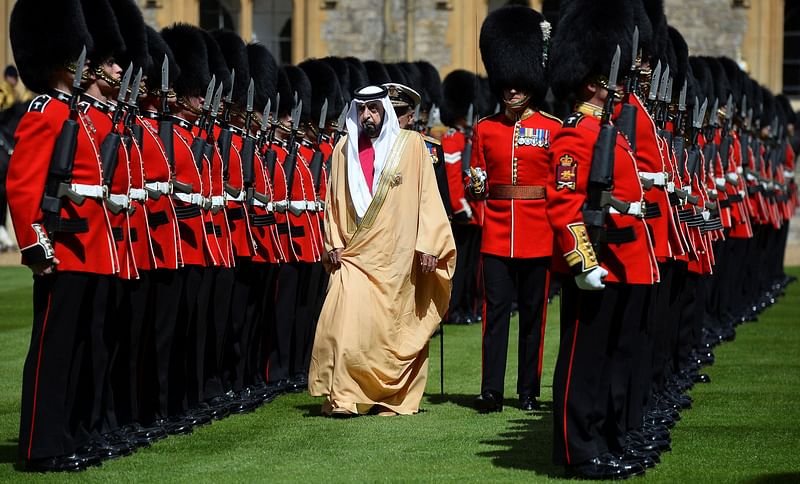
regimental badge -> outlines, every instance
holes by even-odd
[[[550,139],[550,130],[538,128],[530,128],[519,126],[517,134],[517,146],[533,146],[537,147],[548,148]]]
[[[568,154],[564,154],[559,159],[556,174],[556,189],[559,190],[566,188],[573,191],[576,191],[577,166],[573,157]]]

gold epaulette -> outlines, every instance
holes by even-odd
[[[427,135],[421,134],[422,137],[424,141],[428,142],[435,145],[441,145],[441,141],[437,139]]]
[[[557,122],[560,124],[563,122],[561,119],[547,112],[541,110],[537,111],[543,116],[547,118]]]

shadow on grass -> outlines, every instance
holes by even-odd
[[[748,484],[765,484],[769,483],[782,484],[796,483],[800,482],[800,472],[786,472],[784,473],[775,473],[767,474],[745,481]]]
[[[315,403],[305,404],[296,405],[295,408],[303,413],[303,417],[322,417],[321,404]]]
[[[0,444],[0,464],[8,464],[6,463],[14,464],[15,469],[19,470],[21,469],[19,461],[18,445],[16,441],[10,441]]]
[[[426,395],[430,404],[435,405],[448,403],[452,403],[465,408],[474,409],[474,401],[477,395],[469,394],[449,394],[432,394]],[[519,408],[519,398],[506,398],[504,401],[504,408]],[[552,410],[552,402],[540,402],[541,409],[534,413],[549,412]]]

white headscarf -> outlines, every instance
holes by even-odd
[[[400,131],[399,122],[387,94],[380,99],[385,111],[381,131],[377,138],[372,140],[375,153],[374,168],[374,174],[371,193],[367,186],[365,177],[362,170],[359,155],[359,139],[361,132],[361,127],[359,121],[359,104],[365,103],[354,98],[351,102],[346,121],[346,126],[348,135],[347,158],[347,164],[348,184],[353,204],[359,220],[364,216],[372,200],[372,195],[376,190],[388,155]],[[368,86],[359,90],[357,94],[367,95],[379,93],[383,88],[376,86]]]

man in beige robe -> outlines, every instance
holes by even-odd
[[[330,282],[317,327],[309,375],[309,389],[312,396],[324,396],[323,413],[333,416],[350,416],[368,413],[388,415],[417,413],[426,386],[428,363],[428,343],[447,309],[450,295],[450,281],[455,265],[455,246],[449,223],[438,192],[435,177],[424,142],[418,133],[400,129],[385,88],[370,86],[358,91],[351,105],[347,121],[347,134],[334,149],[326,202],[324,243],[329,256]]]

